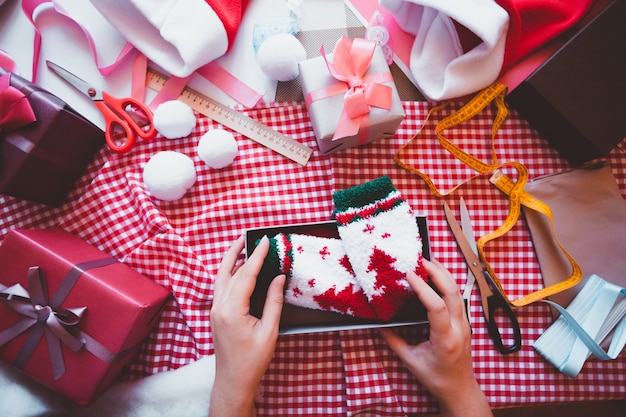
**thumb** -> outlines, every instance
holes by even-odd
[[[265,322],[278,326],[282,310],[284,299],[283,291],[286,279],[285,275],[279,275],[273,279],[269,286],[266,299],[263,310],[262,319]]]
[[[394,351],[402,360],[408,355],[407,350],[409,349],[409,345],[405,339],[400,336],[390,329],[386,328],[379,328],[378,330],[380,334],[387,343],[392,351]]]

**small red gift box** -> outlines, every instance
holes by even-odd
[[[74,235],[58,229],[45,230],[15,230],[8,234],[0,249],[0,359],[16,367],[38,382],[82,405],[87,404],[108,387],[119,375],[155,324],[169,295],[168,291],[126,265],[117,261]]]
[[[0,130],[0,193],[53,206],[60,205],[104,143],[104,134],[101,130],[79,114],[56,96],[17,75],[0,68],[0,114]],[[32,110],[31,118],[22,118],[24,112],[12,113],[16,108],[15,101],[22,99],[20,105],[29,105]]]

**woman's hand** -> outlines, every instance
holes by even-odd
[[[427,311],[430,328],[430,337],[428,341],[415,345],[410,345],[401,337],[389,329],[380,329],[381,334],[394,352],[398,355],[408,369],[429,392],[438,399],[441,416],[491,416],[492,414],[486,399],[475,378],[471,356],[471,331],[466,315],[464,304],[456,283],[449,271],[438,262],[431,262],[424,260],[424,267],[442,296],[436,293],[423,279],[413,273],[407,274],[407,280]]]
[[[261,379],[271,361],[277,340],[283,300],[284,275],[277,276],[269,286],[261,320],[249,314],[250,298],[255,286],[257,277],[269,248],[269,240],[264,237],[244,265],[237,265],[237,259],[244,247],[244,240],[241,236],[225,255],[219,268],[215,284],[214,297],[211,313],[211,321],[216,359],[216,375],[210,403],[210,417],[255,415],[254,396]]]

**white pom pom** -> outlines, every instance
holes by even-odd
[[[193,160],[186,155],[179,152],[171,151],[163,151],[155,154],[146,164],[144,168],[143,175],[144,182],[149,192],[157,199],[168,201],[173,201],[182,198],[187,191],[196,182],[196,173]]]
[[[296,37],[288,33],[282,33],[268,37],[260,46],[257,55],[257,61],[264,74],[273,80],[282,81],[287,81],[295,79],[299,74],[298,62],[303,61],[306,57],[306,50]]]
[[[230,165],[234,160],[238,154],[238,150],[237,143],[232,133],[222,129],[213,129],[205,133],[199,141],[197,151],[200,158],[211,168],[219,169]]]
[[[196,124],[196,117],[191,107],[184,103],[178,100],[171,100],[159,104],[154,112],[153,121],[155,129],[163,136],[169,139],[181,138],[189,135],[193,130]]]

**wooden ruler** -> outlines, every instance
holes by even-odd
[[[312,154],[312,149],[285,135],[247,116],[242,113],[219,102],[191,88],[186,85],[178,99],[188,105],[193,109],[215,121],[288,158],[302,165],[306,165]],[[160,91],[168,80],[167,76],[149,68],[147,72],[146,85],[153,90]]]

